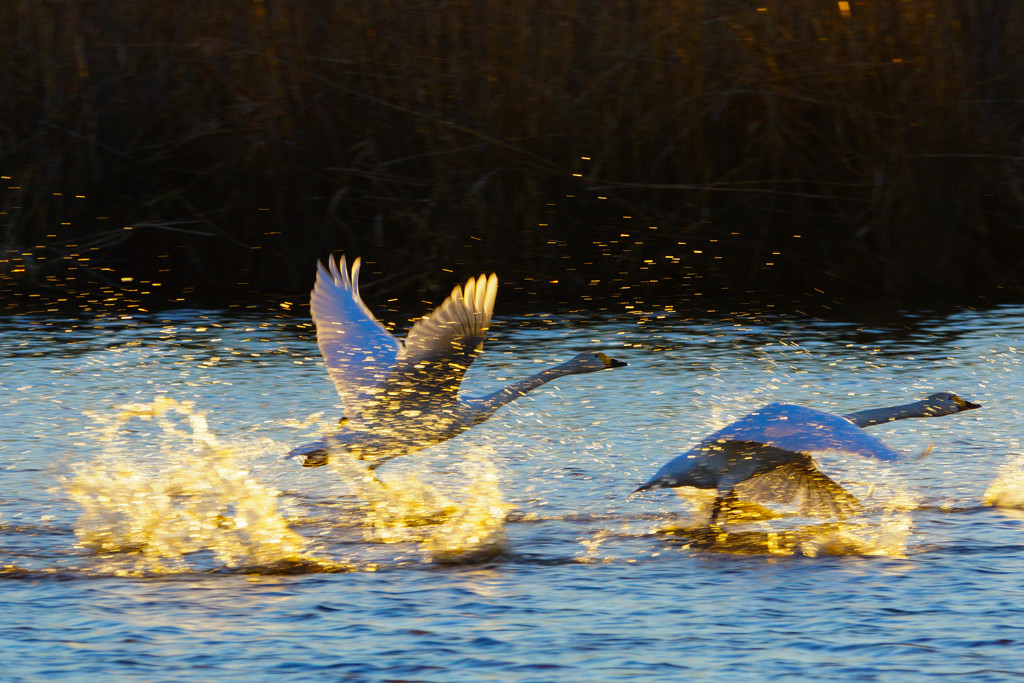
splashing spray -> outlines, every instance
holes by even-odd
[[[363,463],[343,454],[332,454],[330,461],[334,470],[364,504],[367,541],[383,543],[415,542],[431,561],[447,564],[478,562],[501,554],[506,548],[504,525],[510,506],[505,503],[500,490],[497,469],[481,450],[473,450],[460,465],[466,481],[458,498],[453,498],[410,473],[391,473],[387,481],[380,480]]]
[[[306,540],[291,530],[278,510],[278,492],[258,483],[238,461],[238,453],[219,443],[209,428],[205,415],[195,411],[193,404],[159,396],[150,403],[122,405],[115,415],[94,415],[103,452],[96,460],[77,466],[66,487],[72,499],[83,508],[75,528],[79,546],[97,554],[131,553],[136,560],[132,572],[186,571],[195,568],[191,556],[211,552],[221,567],[236,568],[266,566],[284,562],[307,562],[313,559],[305,556]],[[136,421],[155,422],[158,429],[149,434],[133,426]]]

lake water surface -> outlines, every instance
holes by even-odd
[[[120,681],[299,680],[474,682],[723,680],[1020,680],[1024,673],[1024,306],[1001,306],[980,310],[894,312],[886,315],[733,314],[714,310],[696,318],[658,310],[597,317],[564,314],[501,318],[462,389],[472,396],[592,347],[629,363],[627,368],[561,379],[500,410],[493,419],[456,439],[381,466],[377,482],[354,462],[307,470],[282,455],[337,422],[341,407],[319,359],[309,324],[298,318],[187,310],[86,319],[22,316],[0,319],[0,580],[0,681]],[[709,497],[663,490],[626,498],[663,463],[727,422],[772,401],[792,402],[840,413],[916,400],[947,389],[984,405],[978,411],[869,428],[892,447],[927,457],[887,466],[822,455],[822,468],[865,502],[866,513],[841,524],[792,517],[730,525],[718,534],[706,531]]]

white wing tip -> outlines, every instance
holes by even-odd
[[[361,266],[361,257],[356,257],[353,261],[350,269],[348,265],[346,255],[342,254],[337,260],[331,255],[327,255],[326,266],[317,259],[317,281],[323,280],[328,281],[336,287],[358,292],[358,279]]]

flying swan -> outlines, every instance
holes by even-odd
[[[328,463],[328,452],[345,452],[359,459],[373,461],[369,466],[372,470],[387,460],[445,441],[490,418],[500,407],[553,380],[566,375],[588,373],[627,365],[598,352],[586,352],[480,398],[462,398],[458,391],[466,371],[479,354],[491,320],[498,285],[495,274],[469,279],[464,286],[455,286],[450,296],[433,312],[415,322],[403,344],[378,322],[361,298],[358,288],[360,258],[356,258],[349,273],[344,255],[337,264],[331,257],[327,266],[317,263],[317,277],[311,296],[311,313],[317,329],[317,341],[329,375],[343,403],[344,415],[336,432],[290,451],[288,458],[304,456],[303,466],[316,467]]]
[[[752,502],[798,504],[800,514],[842,518],[858,512],[860,505],[855,497],[821,472],[810,454],[816,452],[842,452],[883,461],[895,461],[903,456],[859,428],[907,418],[941,416],[981,407],[952,393],[941,392],[914,403],[861,411],[842,416],[793,404],[772,403],[744,417],[709,436],[692,449],[668,462],[649,480],[634,491],[683,486],[718,490],[710,523],[715,524],[725,504],[741,497]]]

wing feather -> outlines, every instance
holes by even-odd
[[[801,454],[789,461],[771,470],[753,477],[737,485],[732,492],[741,500],[766,505],[795,506],[801,515],[825,518],[845,519],[857,514],[862,510],[862,506],[855,496],[820,471],[811,457],[805,454]]]
[[[416,322],[407,337],[404,351],[394,373],[410,386],[415,386],[421,401],[454,398],[467,370],[480,352],[491,321],[498,283],[496,275],[492,274],[469,279],[464,286],[456,285],[448,298],[431,313]]]
[[[311,313],[317,329],[317,341],[329,375],[343,402],[346,414],[355,414],[363,402],[371,398],[393,369],[401,349],[399,341],[378,322],[359,294],[358,279],[361,263],[360,259],[355,259],[349,275],[345,256],[337,262],[329,256],[327,267],[318,262],[316,282],[311,295]]]

